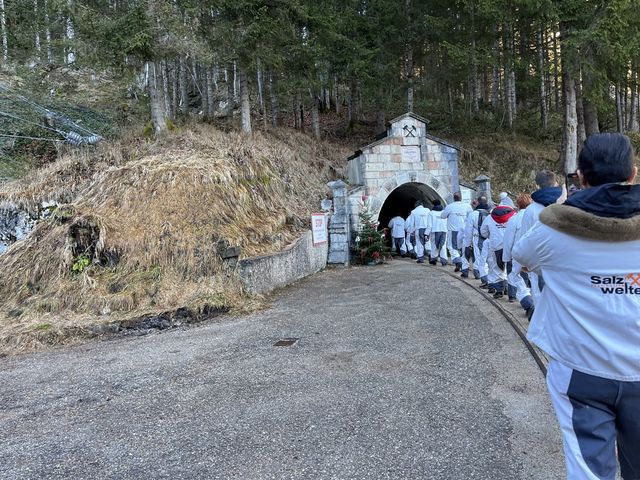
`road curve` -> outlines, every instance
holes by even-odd
[[[400,260],[385,266],[326,271],[280,292],[269,310],[241,318],[229,318],[218,323],[139,337],[96,342],[65,350],[0,360],[0,479],[50,478],[369,479],[555,479],[563,477],[561,440],[539,368],[510,325],[482,296],[441,271]],[[285,338],[298,338],[292,346],[275,347],[273,343]]]

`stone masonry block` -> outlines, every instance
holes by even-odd
[[[397,182],[396,179],[390,179],[384,183],[383,188],[389,192],[389,193],[394,190],[397,186]]]
[[[399,186],[400,185],[406,183],[410,181],[409,174],[407,173],[402,173],[398,175],[396,179]]]
[[[334,244],[339,244],[337,243],[347,242],[347,235],[345,234],[331,234],[330,239],[333,245]]]
[[[389,145],[382,145],[379,147],[381,155],[382,154],[387,154],[391,153],[391,146]]]
[[[403,145],[412,146],[420,145],[420,138],[416,137],[404,137],[403,140]]]
[[[386,168],[385,167],[384,163],[367,163],[366,167],[365,168],[365,176],[366,178],[368,174],[372,172],[378,172],[382,171]]]
[[[377,179],[380,178],[380,173],[382,172],[376,171],[367,171],[364,176],[367,181],[369,181],[373,179]]]
[[[380,172],[380,177],[383,178],[389,178],[394,176],[395,172],[391,171],[382,171],[384,172]]]

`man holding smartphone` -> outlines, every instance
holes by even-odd
[[[529,269],[543,275],[546,285],[539,299],[527,336],[551,357],[547,378],[548,387],[562,431],[568,479],[614,479],[616,474],[616,449],[623,479],[640,478],[640,296],[640,185],[632,185],[637,173],[632,146],[626,136],[619,134],[601,134],[588,137],[578,159],[578,174],[583,190],[575,192],[562,204],[551,205],[540,212],[539,221],[513,248],[513,258]]]

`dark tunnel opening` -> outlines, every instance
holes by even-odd
[[[380,229],[387,228],[390,221],[394,216],[399,215],[406,219],[414,208],[417,200],[422,200],[427,208],[431,209],[433,206],[433,201],[438,199],[444,207],[445,203],[435,191],[425,184],[417,183],[406,183],[395,189],[386,199],[381,209],[378,217]]]

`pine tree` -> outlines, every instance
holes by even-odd
[[[355,251],[359,261],[363,264],[375,263],[379,263],[390,256],[390,250],[387,244],[387,240],[384,232],[377,229],[377,223],[373,221],[373,216],[366,207],[359,215],[361,228],[356,239],[356,244]]]

